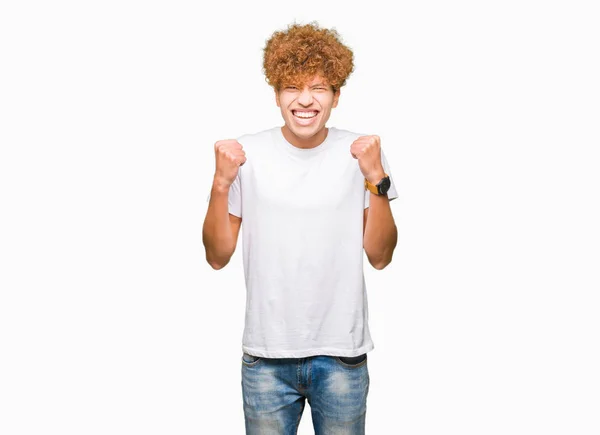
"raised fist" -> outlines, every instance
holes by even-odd
[[[381,159],[381,141],[379,136],[376,135],[360,136],[351,144],[350,151],[353,157],[358,160],[359,168],[366,179],[373,184],[377,184],[385,174]]]
[[[229,140],[220,140],[215,143],[215,153],[216,165],[215,178],[221,182],[229,186],[233,183],[238,173],[239,169],[246,161],[245,153],[241,144],[236,139],[231,139]]]

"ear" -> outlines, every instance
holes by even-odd
[[[277,89],[274,89],[276,100],[277,107],[280,107],[279,93]]]
[[[339,99],[341,92],[339,88],[338,90],[336,90],[334,94],[334,98],[332,108],[333,108],[337,107]]]

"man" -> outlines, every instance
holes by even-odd
[[[235,249],[240,228],[243,220],[243,259],[247,291],[245,325],[242,347],[242,391],[247,434],[296,434],[306,399],[310,403],[315,434],[364,434],[369,375],[366,354],[374,348],[369,331],[367,297],[363,271],[363,248],[372,267],[380,270],[390,263],[397,240],[397,231],[388,201],[398,196],[378,137],[325,126],[332,109],[338,105],[340,90],[353,69],[353,52],[341,43],[335,30],[323,29],[312,23],[307,25],[290,25],[286,31],[275,32],[265,45],[263,66],[268,83],[274,88],[277,106],[281,109],[284,125],[234,139],[217,141],[215,145],[216,169],[203,231],[207,262],[215,269],[221,269],[228,263]]]

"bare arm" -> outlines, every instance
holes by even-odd
[[[239,231],[241,226],[242,218],[233,215],[228,212],[228,196],[229,188],[223,188],[214,183],[212,188],[210,201],[203,227],[203,242],[205,249],[207,262],[216,270],[223,268],[230,260],[236,248]]]
[[[394,221],[387,195],[382,196],[370,194],[369,203],[370,207],[364,209],[363,245],[370,264],[376,269],[380,270],[384,268],[391,262],[394,250],[397,243],[397,228]]]
[[[227,265],[236,248],[242,218],[229,213],[228,201],[230,188],[239,170],[239,166],[243,165],[246,160],[241,144],[234,140],[225,140],[215,143],[216,165],[216,170],[213,182],[208,208],[203,226],[203,242],[205,249],[207,262],[215,269],[220,269]]]
[[[370,264],[377,269],[383,269],[390,263],[397,241],[397,230],[390,207],[388,196],[374,194],[369,192],[369,208],[364,210],[363,231],[363,246]],[[380,137],[376,135],[359,136],[351,145],[350,151],[353,157],[357,159],[359,167],[366,180],[375,185],[385,176],[383,151],[381,150]]]

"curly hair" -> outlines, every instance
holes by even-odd
[[[324,78],[336,91],[346,84],[347,79],[354,69],[353,56],[352,50],[342,43],[340,36],[336,30],[320,28],[317,22],[314,21],[306,25],[290,24],[286,31],[277,31],[268,39],[264,48],[263,69],[267,83],[279,91],[283,85],[290,84],[301,86],[318,74]]]

